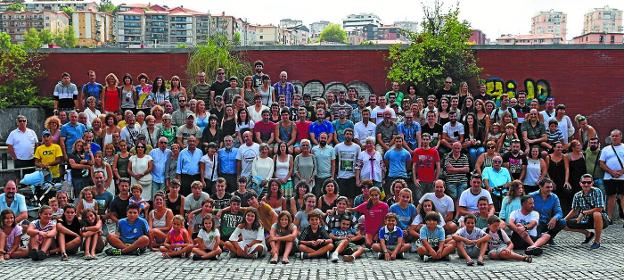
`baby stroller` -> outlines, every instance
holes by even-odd
[[[37,169],[35,172],[25,175],[20,182],[20,186],[17,192],[25,196],[29,214],[35,214],[32,216],[37,217],[37,212],[42,205],[48,204],[48,200],[56,195],[56,193],[62,189],[63,184],[53,182],[51,173],[45,169]]]

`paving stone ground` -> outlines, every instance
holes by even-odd
[[[624,230],[620,221],[605,230],[601,249],[590,251],[588,244],[580,244],[583,238],[580,234],[563,232],[556,238],[556,245],[546,247],[542,256],[534,258],[533,263],[486,260],[485,266],[468,267],[455,254],[449,262],[422,263],[416,254],[407,254],[407,259],[388,262],[375,259],[370,251],[353,263],[332,263],[325,259],[306,260],[302,261],[293,257],[288,265],[273,265],[268,263],[268,256],[257,260],[231,259],[225,255],[218,261],[193,261],[189,259],[164,259],[157,253],[149,252],[141,256],[106,257],[102,253],[96,261],[83,261],[79,255],[71,256],[69,261],[63,262],[56,256],[41,262],[33,262],[28,259],[6,261],[0,264],[0,279],[235,279],[239,280],[258,279],[410,279],[598,279],[624,279]]]

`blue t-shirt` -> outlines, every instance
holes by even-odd
[[[16,193],[12,202],[11,205],[7,205],[6,196],[6,193],[0,194],[0,211],[2,211],[6,209],[11,209],[16,217],[17,216],[21,213],[28,211],[25,199],[25,197],[21,194]]]
[[[427,240],[427,241],[431,247],[437,247],[441,241],[445,240],[445,232],[441,225],[437,225],[434,231],[430,231],[427,226],[425,226],[421,227],[420,232],[420,240]]]
[[[76,125],[72,125],[71,123],[67,123],[61,126],[60,136],[65,138],[65,146],[68,155],[73,151],[73,145],[75,141],[82,138],[87,129],[85,125],[81,123],[76,123]]]
[[[421,131],[421,127],[419,123],[417,122],[412,122],[412,124],[407,125],[403,122],[397,125],[397,129],[399,133],[400,134],[404,136],[404,141],[406,141],[412,149],[413,149],[418,147],[417,143],[416,134]]]
[[[417,215],[417,211],[415,206],[409,202],[408,207],[404,209],[400,207],[399,203],[395,203],[389,208],[389,212],[395,213],[398,217],[398,221],[397,226],[403,230],[406,230],[409,226],[414,217]]]
[[[334,133],[334,129],[332,123],[326,120],[323,120],[320,124],[318,121],[312,122],[312,123],[309,128],[309,132],[314,134],[316,140],[318,141],[321,133],[326,132],[327,134]]]
[[[118,223],[119,232],[119,236],[121,240],[125,243],[130,244],[135,242],[139,238],[144,235],[148,235],[149,229],[148,222],[143,218],[139,217],[134,223],[130,223],[127,218],[120,219]]]
[[[351,235],[355,236],[357,233],[355,228],[353,227],[351,227],[347,230],[343,230],[339,228],[333,228],[330,233],[339,238],[345,238],[349,235]]]
[[[82,92],[85,98],[85,99],[91,96],[95,97],[97,103],[98,102],[100,101],[100,95],[102,91],[103,87],[102,85],[96,82],[97,83],[89,83],[91,82],[84,84],[82,87]]]
[[[346,128],[350,128],[353,129],[354,125],[352,121],[348,120],[345,121],[345,123],[340,123],[340,120],[335,120],[333,123],[334,130],[336,134],[339,143],[340,142],[344,142],[344,132]]]
[[[388,177],[392,177],[396,178],[398,177],[403,178],[407,178],[406,162],[412,159],[408,151],[403,148],[397,150],[393,147],[387,151],[384,155],[384,160],[387,160],[389,164]]]
[[[397,245],[398,241],[399,238],[403,238],[403,232],[400,228],[396,227],[391,231],[386,227],[388,226],[384,226],[379,229],[378,235],[380,240],[385,240],[385,242],[386,246],[391,245],[389,246],[396,245]]]

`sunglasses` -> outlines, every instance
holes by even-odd
[[[23,119],[19,120],[17,121],[19,122],[27,122],[27,120]]]
[[[583,185],[588,185],[592,184],[592,181],[581,181],[580,184]]]

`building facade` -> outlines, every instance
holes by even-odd
[[[576,44],[624,44],[624,33],[590,33],[584,34],[573,38],[573,43]]]
[[[318,21],[311,24],[310,25],[310,35],[312,38],[316,38],[320,36],[320,33],[331,23],[328,21]]]
[[[382,25],[380,18],[377,15],[369,13],[363,13],[359,14],[351,14],[346,17],[343,21],[343,29],[348,33],[356,30],[361,29],[366,26],[373,25],[371,26],[381,27]]]
[[[551,10],[549,11],[545,11],[539,12],[536,16],[532,17],[531,24],[531,34],[551,34],[561,38],[565,39],[567,34],[567,16],[565,13],[558,11]]]
[[[11,11],[7,11],[0,13],[0,31],[9,34],[13,43],[22,43],[24,40],[24,35],[30,28],[34,28],[39,31],[48,30],[53,34],[60,33],[64,31],[69,25],[69,17],[65,12],[44,10],[45,11],[25,11],[21,12]]]
[[[606,6],[602,8],[597,8],[585,14],[584,21],[583,34],[594,33],[604,33],[621,32],[623,31],[622,24],[622,10],[620,10]]]
[[[557,44],[561,44],[566,42],[560,37],[556,36],[552,34],[533,34],[529,35],[503,35],[496,39],[497,44],[504,45],[534,45]]]
[[[113,42],[114,38],[113,35],[113,16],[106,13],[90,11],[75,11],[72,15],[72,27],[77,40],[77,46],[90,47],[100,46],[104,44]]]
[[[98,11],[98,4],[94,1],[84,1],[80,0],[68,1],[34,1],[22,1],[27,11],[40,11],[45,10],[56,11],[60,11],[62,7],[70,7],[77,11]],[[6,2],[0,2],[0,12],[4,12],[8,6],[16,2],[21,2],[19,1],[10,1]]]

